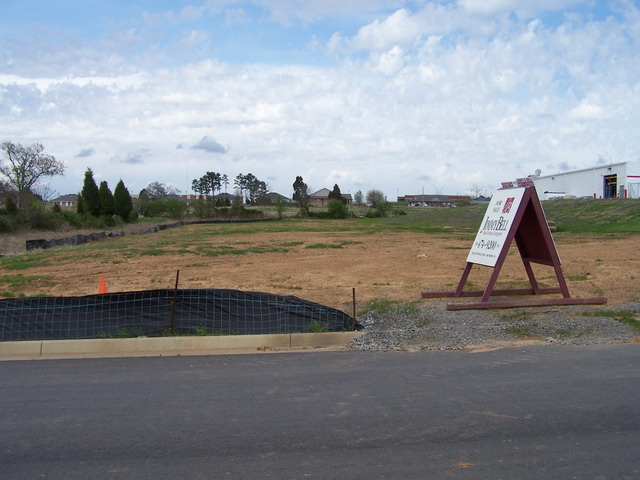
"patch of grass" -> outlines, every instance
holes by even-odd
[[[582,199],[580,200],[552,200],[542,202],[546,217],[556,223],[559,232],[581,233],[585,232],[605,234],[610,233],[640,233],[640,200],[636,199]]]
[[[305,332],[310,333],[323,333],[328,331],[328,325],[318,320],[314,320],[309,323],[305,326]]]
[[[195,253],[206,256],[237,255],[255,254],[270,253],[286,253],[289,251],[285,248],[270,246],[264,246],[264,245],[248,248],[237,249],[231,246],[206,246],[197,247]]]
[[[0,297],[5,298],[16,298],[17,295],[14,292],[10,291],[0,291]]]
[[[106,339],[109,338],[135,338],[145,336],[144,330],[140,329],[132,329],[130,330],[126,328],[119,328],[112,332],[105,332],[103,331],[99,332],[98,337]]]
[[[173,254],[176,252],[157,249],[150,249],[146,250],[139,251],[139,255],[146,256],[160,256],[168,254]]]
[[[531,326],[527,325],[515,325],[505,329],[506,332],[512,335],[519,337],[532,337],[534,336],[532,332]]]
[[[433,319],[425,317],[421,318],[416,322],[417,327],[420,328],[424,328],[432,324],[433,323]]]
[[[204,324],[200,324],[194,328],[194,335],[197,336],[221,336],[230,335],[219,331],[213,330],[208,329],[206,325]]]
[[[305,248],[310,249],[334,249],[343,248],[342,244],[335,243],[331,244],[325,243],[314,243],[316,244],[311,244],[306,246]]]
[[[567,275],[567,277],[566,278],[571,281],[584,281],[588,280],[588,277],[586,275],[582,274],[579,274],[575,275]]]
[[[31,283],[36,282],[49,281],[51,277],[44,275],[26,275],[18,274],[16,275],[8,275],[0,276],[0,282],[9,285],[15,289],[20,289]]]
[[[0,267],[9,270],[23,270],[48,266],[51,264],[51,254],[38,254],[36,255],[23,255],[6,257],[0,259]]]
[[[373,313],[384,314],[393,311],[405,315],[417,315],[420,311],[420,305],[416,302],[407,303],[395,300],[383,299],[374,299],[365,305],[365,307],[360,311],[359,315],[365,315],[369,313]]]
[[[517,337],[527,338],[534,337],[533,330],[533,326],[527,323],[533,318],[533,314],[531,312],[522,311],[499,316],[505,321],[514,322],[514,324],[507,327],[505,331],[510,334]]]
[[[306,242],[302,241],[293,241],[289,242],[281,243],[278,245],[281,247],[293,247],[302,245]]]
[[[592,317],[611,318],[617,321],[625,324],[630,326],[636,330],[636,331],[640,332],[640,320],[636,319],[637,315],[633,312],[622,310],[618,311],[600,310],[593,311],[583,312],[582,311],[582,315],[586,317]]]
[[[560,329],[556,330],[554,336],[561,338],[578,338],[589,335],[593,334],[594,331],[592,327],[585,330],[575,331],[571,329],[566,328],[564,329]]]
[[[181,336],[181,332],[178,329],[174,328],[166,328],[161,331],[161,332],[160,336],[165,337],[170,337]]]

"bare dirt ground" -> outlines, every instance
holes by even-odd
[[[128,255],[119,242],[133,242],[137,235],[103,241],[99,251],[66,246],[50,265],[24,270],[23,275],[44,275],[48,280],[29,284],[24,294],[29,295],[77,296],[97,293],[99,276],[104,275],[109,292],[174,287],[179,269],[179,288],[228,288],[293,295],[352,313],[352,288],[356,288],[358,307],[373,299],[386,299],[407,302],[418,301],[428,305],[439,300],[421,299],[421,291],[453,290],[459,281],[471,243],[468,237],[455,234],[381,233],[364,235],[358,232],[307,233],[275,233],[212,235],[207,241],[213,247],[245,249],[257,245],[286,251],[209,256],[185,249],[174,254]],[[610,306],[640,302],[640,271],[639,236],[584,236],[559,234],[555,238],[572,297],[607,296]],[[503,267],[498,287],[526,287],[526,275],[515,247]],[[475,265],[470,277],[473,289],[483,289],[492,269]],[[551,267],[535,266],[537,280],[548,286],[558,285]],[[143,236],[152,241],[171,242],[171,230]],[[317,243],[342,244],[341,248],[306,248]],[[191,229],[195,237],[202,226],[194,225],[179,228]],[[0,275],[17,273],[0,269]]]

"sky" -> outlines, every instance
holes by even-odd
[[[66,166],[65,175],[44,179],[59,194],[80,192],[86,168],[92,168],[96,182],[107,181],[112,190],[121,178],[133,195],[152,182],[165,183],[189,195],[192,180],[212,170],[232,178],[251,172],[274,191],[291,197],[296,176],[302,176],[312,192],[338,184],[344,194],[379,189],[392,201],[397,195],[429,193],[453,194],[492,193],[503,182],[540,172],[545,175],[613,162],[640,161],[640,3],[632,0],[325,0],[318,2],[299,0],[1,0],[0,5],[0,140],[26,144],[37,142]]]

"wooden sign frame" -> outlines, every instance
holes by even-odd
[[[490,211],[511,213],[505,206],[503,211],[500,201],[490,204],[469,256],[461,278],[455,291],[451,292],[422,292],[422,298],[463,297],[482,297],[479,302],[466,304],[448,303],[447,310],[454,310],[523,307],[534,306],[597,304],[607,303],[607,297],[571,298],[562,270],[560,259],[534,185],[512,189],[502,189],[497,191],[514,190],[506,203],[513,202],[517,210],[508,220],[500,217],[502,223],[491,221]],[[480,264],[492,267],[493,271],[484,290],[465,291],[464,287],[474,264],[479,262],[469,261],[479,255],[478,250],[485,246],[485,241],[481,239],[486,226],[493,227],[496,222],[506,234],[495,243],[501,248],[496,257]],[[495,285],[511,245],[515,241],[531,287],[522,289],[494,289]],[[553,267],[558,283],[557,287],[540,287],[536,279],[531,264],[534,263]],[[534,300],[490,301],[491,295],[537,295],[561,293],[563,298]],[[509,192],[498,197],[506,197]]]

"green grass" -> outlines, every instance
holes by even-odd
[[[533,327],[527,323],[533,318],[533,314],[530,312],[513,312],[515,313],[506,314],[499,316],[504,320],[510,322],[516,322],[516,324],[506,327],[505,331],[510,334],[517,337],[530,337],[534,336],[533,331]]]
[[[325,243],[314,243],[316,244],[311,244],[306,246],[305,248],[310,249],[335,249],[342,248],[344,247],[340,244],[335,243],[331,244]]]
[[[318,320],[314,320],[309,323],[305,326],[305,332],[308,333],[323,333],[328,331],[328,325],[323,323],[322,322]]]
[[[232,335],[228,333],[224,333],[220,331],[212,330],[208,329],[206,325],[202,324],[201,324],[194,328],[194,332],[193,335],[196,336],[223,336]]]
[[[145,336],[144,330],[140,329],[132,329],[130,330],[126,328],[119,328],[112,332],[105,332],[103,331],[99,332],[98,337],[103,339],[114,338],[135,338]]]
[[[410,302],[408,303],[395,300],[383,299],[374,299],[366,304],[359,313],[359,315],[365,315],[369,313],[385,314],[392,311],[404,315],[417,315],[420,311],[419,302]]]
[[[636,319],[637,315],[633,312],[623,310],[617,311],[602,310],[593,311],[583,312],[582,315],[588,317],[592,317],[611,318],[617,321],[625,324],[630,326],[636,330],[636,331],[640,332],[640,320]]]
[[[584,281],[588,280],[588,277],[586,275],[582,274],[578,274],[576,275],[567,275],[567,280],[574,281]]]
[[[23,288],[27,285],[36,282],[48,282],[51,278],[50,276],[42,275],[26,275],[19,274],[15,275],[6,275],[0,276],[0,284],[5,284],[9,286],[14,289],[19,289]]]
[[[531,327],[527,325],[518,325],[516,326],[512,326],[505,329],[506,332],[517,337],[531,337],[535,335],[533,335]]]
[[[51,264],[52,253],[46,252],[48,253],[36,254],[29,254],[0,258],[0,267],[9,270],[23,270],[48,266]]]
[[[589,199],[585,200],[553,200],[542,202],[547,219],[556,223],[558,232],[583,233],[640,233],[640,200],[636,199]]]

